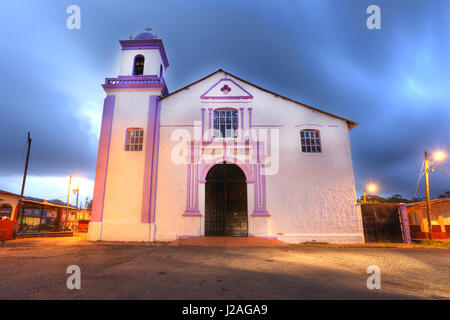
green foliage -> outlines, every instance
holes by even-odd
[[[450,191],[446,191],[445,193],[438,196],[438,198],[450,198]]]
[[[367,203],[408,203],[415,202],[424,201],[424,199],[420,198],[407,199],[403,197],[403,196],[399,194],[395,194],[387,198],[383,198],[383,197],[377,195],[367,194],[366,197]],[[358,201],[358,202],[363,203],[363,196],[361,196],[361,197]]]
[[[399,194],[395,194],[387,198],[384,198],[380,196],[371,194],[366,194],[367,203],[408,203],[426,201],[426,197],[420,198],[422,197],[415,197],[410,200],[405,198],[403,198],[403,196]],[[445,193],[438,196],[438,198],[450,198],[450,191],[446,191]],[[363,203],[363,197],[362,195],[358,201],[359,203]]]
[[[436,248],[449,248],[450,250],[450,243],[449,241],[445,241],[427,240],[413,240],[413,243],[420,244],[418,245],[423,245]]]

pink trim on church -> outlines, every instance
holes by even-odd
[[[190,152],[189,157],[191,163],[187,165],[188,174],[187,177],[187,192],[186,209],[183,216],[201,216],[199,209],[199,200],[198,191],[199,187],[198,183],[199,177],[199,166],[198,162],[199,158],[198,151],[198,144],[191,141],[190,148]]]
[[[256,159],[257,161],[254,165],[255,175],[254,194],[255,204],[253,212],[251,216],[254,217],[266,217],[271,216],[267,210],[266,205],[266,177],[264,171],[264,160],[265,156],[264,151],[264,146],[261,142],[257,142],[253,144],[256,149]]]
[[[120,76],[116,78],[105,78],[105,82],[102,86],[104,90],[117,89],[149,89],[154,88],[163,89],[164,95],[168,94],[168,90],[164,78],[161,78],[155,75],[134,75],[132,76]]]
[[[206,178],[209,170],[217,164],[225,163],[231,163],[237,165],[243,172],[246,178],[246,184],[254,183],[254,209],[251,215],[253,217],[270,217],[266,204],[266,180],[263,161],[264,157],[264,151],[263,144],[259,142],[252,143],[236,141],[231,142],[227,141],[217,141],[215,142],[191,142],[189,148],[190,152],[189,156],[190,162],[187,166],[187,182],[186,209],[183,216],[201,216],[198,204],[198,198],[199,183],[206,183]],[[203,160],[200,155],[204,147],[209,148],[217,148],[223,150],[223,155],[207,160]],[[243,160],[228,154],[228,149],[239,149],[243,147],[249,149],[253,149],[251,154]]]
[[[202,94],[200,98],[203,99],[253,99],[253,97],[250,93],[237,83],[231,79],[227,78],[223,78],[225,79],[221,79],[218,81],[212,86],[203,94]],[[224,81],[229,81],[238,87],[246,93],[246,96],[220,96],[206,97],[206,96],[212,89]]]
[[[246,178],[246,183],[252,183],[254,182],[252,169],[251,166],[244,164],[240,163],[237,159],[232,158],[228,158],[228,159],[227,163],[234,164],[240,168],[244,173]],[[206,178],[208,173],[211,168],[218,164],[222,164],[224,162],[220,159],[217,159],[217,161],[214,161],[207,164],[202,165],[199,178],[199,182],[202,183],[206,183]]]
[[[169,65],[169,63],[167,57],[162,40],[160,39],[143,39],[141,40],[123,40],[119,41],[122,47],[122,50],[128,50],[151,49],[158,49],[161,55],[166,70]]]
[[[103,217],[103,212],[105,189],[108,165],[110,144],[115,102],[115,95],[108,95],[104,100],[104,105],[99,143],[94,190],[91,221],[94,222],[101,222]]]
[[[157,167],[159,148],[159,142],[160,102],[156,95],[151,95],[149,101],[148,121],[145,145],[145,161],[144,176],[143,195],[142,210],[141,223],[154,223],[155,219],[156,194],[157,178]]]

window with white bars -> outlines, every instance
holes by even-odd
[[[300,132],[301,140],[301,144],[302,152],[307,153],[318,153],[322,152],[321,147],[321,143],[319,130],[313,130],[309,129],[311,130],[303,130]]]
[[[126,140],[125,151],[142,151],[143,147],[143,136],[144,130],[141,128],[128,128],[127,131],[126,136]]]
[[[234,109],[220,109],[214,111],[214,132],[215,138],[237,138],[238,132],[238,111]]]
[[[8,204],[4,204],[0,206],[0,221],[3,220],[10,220],[11,218],[12,210],[12,206]]]

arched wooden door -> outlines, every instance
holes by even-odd
[[[206,177],[205,196],[205,236],[248,236],[247,192],[246,177],[242,170],[237,165],[224,163],[216,165],[210,169]]]

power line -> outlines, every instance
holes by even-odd
[[[414,195],[412,199],[416,198],[416,197],[418,190],[420,182],[425,173],[424,169],[425,163],[425,161],[423,161],[422,164],[422,166],[419,173],[419,177],[415,185],[415,191]]]

